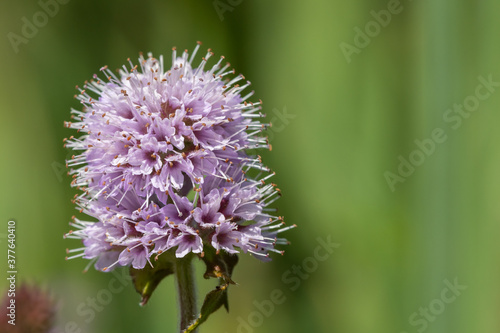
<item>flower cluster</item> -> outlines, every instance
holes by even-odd
[[[50,293],[39,286],[23,282],[17,288],[15,295],[15,303],[12,303],[11,292],[7,291],[3,294],[3,298],[0,299],[0,315],[3,319],[0,322],[0,332],[7,333],[24,333],[28,332],[35,333],[44,333],[55,332],[56,316],[58,308],[57,302]]]
[[[223,57],[209,69],[205,69],[208,60],[213,54],[210,49],[197,67],[191,66],[199,48],[200,42],[191,56],[185,50],[180,57],[173,48],[171,69],[164,70],[163,58],[140,56],[138,65],[123,66],[116,75],[106,67],[100,68],[106,79],[102,80],[97,75],[82,88],[76,98],[84,105],[82,110],[72,110],[72,121],[64,124],[85,134],[80,137],[65,139],[65,146],[77,151],[67,163],[73,178],[72,185],[83,191],[74,200],[81,212],[96,218],[97,222],[82,221],[74,216],[72,224],[76,228],[65,236],[83,239],[84,247],[67,251],[73,254],[70,258],[82,256],[95,262],[96,269],[109,270],[118,264],[123,266],[130,265],[139,269],[165,251],[175,249],[176,257],[182,257],[191,252],[203,255],[204,246],[212,246],[218,252],[222,250],[229,253],[248,252],[264,260],[269,260],[269,251],[280,252],[273,247],[277,244],[287,244],[286,240],[276,236],[291,227],[283,227],[283,219],[273,215],[273,209],[266,207],[279,197],[280,191],[275,185],[266,181],[274,174],[262,164],[261,157],[247,154],[248,149],[271,148],[262,132],[269,125],[260,123],[262,102],[246,102],[253,92],[242,97],[241,92],[251,83],[237,84],[245,78],[241,75],[231,79],[225,78],[235,70],[228,70],[230,64],[222,65]]]

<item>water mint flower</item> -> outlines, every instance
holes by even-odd
[[[150,54],[146,58],[141,55],[136,66],[129,59],[129,67],[123,66],[116,75],[106,67],[82,87],[76,97],[82,104],[82,110],[72,109],[72,120],[64,124],[81,134],[65,140],[65,145],[76,152],[67,163],[73,178],[71,185],[82,191],[73,200],[80,212],[92,217],[91,222],[74,216],[70,225],[74,228],[65,237],[83,240],[83,247],[69,250],[67,259],[83,257],[98,270],[109,271],[118,266],[130,266],[133,276],[143,275],[135,280],[135,287],[141,294],[145,303],[160,280],[170,273],[176,273],[180,294],[192,294],[190,270],[186,266],[194,255],[202,258],[207,267],[204,277],[216,277],[226,285],[206,296],[218,305],[208,312],[195,317],[191,308],[186,320],[180,320],[184,330],[189,322],[198,318],[193,330],[223,303],[219,293],[225,292],[237,260],[236,253],[248,253],[264,261],[269,261],[271,252],[284,253],[275,246],[289,243],[278,234],[296,226],[285,227],[283,219],[270,206],[282,193],[268,180],[275,174],[262,163],[260,156],[248,155],[250,149],[271,148],[263,132],[270,124],[260,123],[262,102],[249,102],[253,92],[242,94],[250,83],[237,84],[245,78],[241,75],[230,78],[233,73],[222,57],[209,68],[207,64],[213,53],[209,50],[196,67],[193,62],[201,44],[197,44],[192,56],[185,50],[179,57],[174,47],[171,68],[164,67],[163,57],[155,58]]]
[[[225,76],[235,72],[228,69],[229,64],[222,66],[223,57],[209,70],[204,70],[207,61],[212,55],[210,50],[197,68],[192,68],[191,64],[199,46],[188,61],[187,50],[178,58],[174,49],[172,59],[173,65],[169,70],[164,69],[163,58],[139,57],[139,65],[130,64],[131,68],[122,67],[117,76],[105,66],[101,70],[107,81],[94,74],[94,79],[86,83],[77,98],[83,105],[83,110],[72,110],[74,121],[65,124],[86,134],[79,138],[70,138],[65,145],[79,152],[67,164],[72,167],[81,166],[71,172],[76,176],[73,185],[87,188],[97,196],[133,191],[149,199],[154,196],[164,204],[169,197],[162,194],[170,187],[177,191],[183,186],[186,179],[190,186],[202,184],[206,175],[223,175],[228,162],[238,163],[250,161],[243,151],[249,148],[269,147],[266,138],[259,134],[267,125],[259,123],[261,102],[251,103],[245,102],[254,92],[242,97],[239,93],[251,83],[240,86],[236,83],[244,79],[241,75],[227,82]]]

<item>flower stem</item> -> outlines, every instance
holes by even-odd
[[[178,295],[178,300],[180,320],[179,321],[180,325],[179,330],[181,333],[188,328],[191,323],[194,322],[197,317],[196,294],[195,278],[194,277],[192,263],[193,255],[188,255],[184,258],[175,260],[175,278]],[[197,331],[192,332],[196,333]]]

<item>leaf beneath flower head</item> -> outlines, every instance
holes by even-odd
[[[206,266],[206,270],[204,274],[204,279],[215,278],[219,278],[223,279],[227,283],[236,284],[231,278],[232,273],[234,268],[238,261],[238,256],[234,254],[230,254],[224,251],[220,251],[218,255],[213,247],[206,246],[204,249],[204,256],[201,258],[204,262]]]
[[[228,304],[227,291],[228,283],[218,286],[207,294],[203,303],[198,319],[185,330],[184,333],[188,333],[192,332],[200,325],[207,320],[210,315],[216,311],[223,305],[227,308],[225,309],[228,310]]]
[[[207,320],[210,315],[216,311],[223,305],[229,312],[227,289],[230,284],[236,284],[231,278],[233,270],[238,261],[237,255],[221,251],[217,254],[214,248],[210,246],[206,246],[204,249],[204,253],[202,259],[206,266],[206,270],[204,274],[204,278],[218,278],[221,284],[217,286],[214,290],[210,291],[205,297],[198,319],[185,330],[184,333],[192,332],[200,325]]]
[[[174,273],[173,262],[176,258],[168,251],[158,257],[158,260],[151,263],[155,266],[151,267],[148,263],[143,269],[138,269],[130,268],[130,273],[135,289],[141,296],[141,300],[140,305],[143,306],[147,303],[155,289],[162,280],[169,275]]]

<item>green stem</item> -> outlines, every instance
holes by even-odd
[[[182,333],[188,328],[190,324],[194,322],[197,317],[196,294],[195,278],[194,277],[192,263],[193,255],[188,255],[184,258],[175,260],[175,278],[178,295],[178,300],[180,320],[179,321],[180,325],[179,330]],[[192,332],[196,333],[197,331]]]

